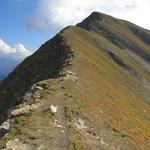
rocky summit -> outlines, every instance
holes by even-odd
[[[150,150],[150,31],[149,31],[127,21],[122,20],[97,12],[93,12],[90,16],[75,26],[70,26],[64,29],[54,37],[41,46],[33,55],[27,58],[10,73],[7,78],[0,82],[0,149],[5,150]]]

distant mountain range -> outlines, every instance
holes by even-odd
[[[4,79],[5,77],[6,76],[2,74],[4,73],[0,73],[0,81]]]
[[[16,58],[13,59],[8,57],[4,57],[0,56],[0,80],[5,79],[3,78],[7,77],[8,74],[13,71],[14,68],[20,63],[21,63],[22,59],[16,59],[18,58],[14,59]]]
[[[0,123],[3,123],[0,127],[0,147],[5,150],[9,149],[26,150],[104,150],[150,150],[150,31],[140,27],[127,21],[121,20],[105,14],[97,12],[93,12],[90,16],[75,26],[69,26],[64,29],[54,37],[41,46],[33,55],[27,58],[12,71],[5,80],[0,83]],[[8,64],[0,66],[5,68]]]

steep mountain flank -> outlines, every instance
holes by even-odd
[[[77,25],[78,26],[88,30],[89,31],[95,32],[102,35],[103,36],[110,41],[115,45],[123,49],[132,49],[132,51],[143,57],[146,61],[150,63],[150,52],[149,50],[145,50],[145,47],[141,44],[137,43],[139,39],[144,43],[142,44],[147,44],[149,47],[150,45],[149,41],[150,37],[150,31],[145,30],[128,22],[120,20],[118,20],[110,16],[105,15],[97,12],[95,12],[91,14],[91,16],[87,18],[82,22]],[[131,32],[130,34],[130,30],[134,33],[136,37],[133,38],[133,36]],[[136,39],[134,38],[138,38],[138,39]]]
[[[5,111],[12,107],[13,106],[20,103],[20,96],[24,95],[27,90],[35,83],[42,80],[50,78],[55,78],[59,76],[60,76],[59,72],[63,71],[63,67],[68,65],[69,61],[69,58],[72,57],[73,52],[72,52],[68,42],[63,35],[59,34],[54,37],[54,38],[47,42],[43,45],[40,48],[33,56],[26,58],[23,63],[22,63],[4,80],[2,82],[0,86],[0,97],[1,101],[0,102],[0,111],[3,112],[4,111],[4,114],[8,114]],[[2,118],[3,116],[4,118],[3,113],[2,113]],[[1,117],[0,120],[1,122]]]
[[[85,20],[76,26],[67,27],[53,38],[40,47],[38,51],[28,58],[13,71],[0,85],[0,108],[1,118],[0,135],[1,139],[0,144],[1,149],[34,150],[40,149],[41,150],[96,150],[116,150],[120,149],[125,150],[150,150],[150,99],[150,53],[149,36],[150,32],[126,21],[120,20],[98,12],[94,12]]]

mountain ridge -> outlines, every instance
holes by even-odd
[[[1,122],[5,121],[8,117],[11,127],[8,133],[2,137],[0,144],[4,149],[13,148],[18,144],[18,149],[25,147],[32,150],[37,149],[79,150],[104,149],[112,150],[114,149],[133,150],[140,149],[147,150],[150,148],[149,117],[150,77],[149,46],[149,32],[132,24],[134,28],[138,29],[134,35],[130,28],[131,23],[126,22],[98,12],[94,12],[85,20],[76,26],[69,26],[63,30],[53,38],[40,47],[36,53],[29,57],[21,64],[4,80],[0,84],[0,102]]]

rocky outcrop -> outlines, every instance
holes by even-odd
[[[149,45],[150,45],[150,32],[147,30],[142,29],[144,28],[138,27],[134,27],[134,25],[130,25],[129,27],[133,33],[137,36],[144,42]]]
[[[15,140],[11,140],[7,142],[6,146],[7,147],[1,150],[31,150],[35,147],[32,145],[24,143],[18,139],[13,139]],[[38,149],[41,150],[43,149]]]
[[[128,71],[129,73],[130,74],[135,78],[140,81],[144,80],[145,79],[141,76],[143,75],[141,75],[133,68],[129,65],[127,64],[122,60],[120,60],[122,59],[118,57],[118,56],[111,52],[109,52],[109,54],[114,61],[115,62],[124,69]]]
[[[8,118],[7,120],[3,122],[0,126],[0,138],[1,138],[8,132],[9,132],[11,125],[10,124],[10,120]]]
[[[29,113],[40,106],[42,104],[37,104],[39,103],[35,104],[34,104],[23,106],[17,109],[14,109],[11,113],[11,117],[14,117],[27,114]]]

